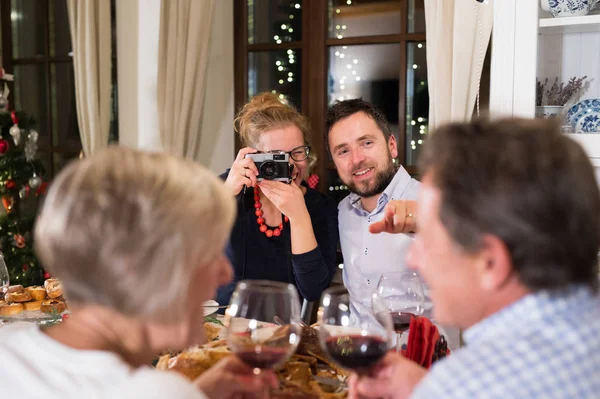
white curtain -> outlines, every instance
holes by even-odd
[[[428,125],[430,132],[442,124],[453,121],[468,121],[472,116],[477,97],[484,59],[491,35],[493,20],[493,0],[484,5],[474,0],[425,0],[428,82],[430,100],[429,119]]]
[[[69,23],[74,55],[74,68],[76,107],[83,152],[88,155],[107,147],[110,126],[111,92],[111,28],[110,1],[104,0],[67,0]]]
[[[158,115],[161,140],[165,151],[181,156],[197,160],[200,154],[201,136],[200,128],[205,97],[211,26],[216,0],[163,0],[161,6],[159,42],[158,81]]]

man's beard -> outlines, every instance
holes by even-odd
[[[356,194],[363,198],[368,198],[382,193],[394,178],[396,171],[396,169],[391,157],[388,157],[388,161],[384,170],[377,171],[372,185],[367,185],[364,189],[358,187],[351,178],[349,182],[345,182],[351,192]],[[359,170],[363,168],[360,167],[355,170]]]

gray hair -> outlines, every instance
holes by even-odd
[[[185,305],[191,275],[196,268],[205,267],[222,255],[235,215],[234,201],[218,178],[199,164],[162,153],[148,153],[120,147],[112,147],[90,157],[79,160],[66,167],[52,183],[35,228],[35,249],[44,267],[63,282],[65,294],[74,304],[107,306],[128,315],[163,322],[173,322],[181,319]]]
[[[421,175],[431,174],[434,184],[441,192],[440,220],[456,244],[470,254],[480,250],[485,235],[494,235],[504,242],[510,254],[513,266],[523,284],[532,291],[545,290],[561,290],[573,284],[584,284],[595,290],[598,285],[598,254],[600,239],[600,193],[591,163],[582,147],[569,137],[561,133],[560,126],[553,120],[502,119],[498,120],[477,119],[469,123],[454,123],[439,127],[428,140],[419,160]]]

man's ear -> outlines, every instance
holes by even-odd
[[[394,136],[392,135],[391,135],[388,141],[388,145],[392,158],[397,158],[398,155],[397,142]]]
[[[482,244],[480,251],[480,258],[478,264],[478,275],[481,288],[485,291],[491,292],[499,290],[509,281],[513,274],[514,269],[511,257],[505,243],[497,237],[492,235],[485,235]]]

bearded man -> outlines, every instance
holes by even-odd
[[[411,177],[402,166],[397,167],[394,161],[398,154],[397,143],[384,114],[373,105],[361,99],[339,101],[328,109],[326,132],[328,146],[340,178],[352,193],[339,203],[339,229],[341,246],[344,260],[343,279],[351,297],[352,314],[358,317],[369,317],[371,296],[375,291],[381,273],[407,270],[406,261],[407,250],[413,240],[412,234],[416,231],[416,202],[420,183]],[[403,234],[372,234],[381,232],[407,233]]]

